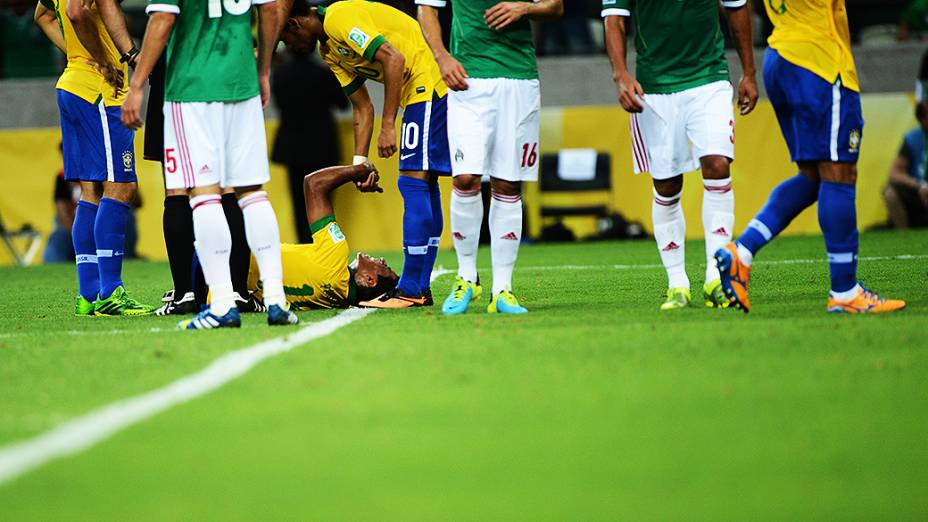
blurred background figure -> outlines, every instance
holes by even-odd
[[[535,24],[539,27],[538,50],[539,54],[544,56],[565,55],[587,55],[595,53],[597,49],[594,44],[590,24],[591,19],[597,20],[602,6],[601,0],[572,0],[564,2],[564,13],[561,18]]]
[[[923,102],[917,105],[915,114],[919,125],[905,134],[902,145],[889,173],[889,181],[883,192],[883,196],[889,215],[891,227],[902,229],[928,226],[928,181],[926,181],[926,133],[928,133],[928,105]]]
[[[900,40],[925,40],[928,35],[928,0],[911,0],[902,12],[900,17],[899,30],[898,36]]]
[[[287,167],[297,236],[300,243],[312,243],[312,238],[303,205],[303,179],[306,174],[339,163],[340,145],[335,120],[334,111],[347,108],[347,101],[336,79],[314,54],[296,53],[288,49],[272,71],[271,82],[273,97],[279,116],[279,125],[274,142],[271,160]]]
[[[56,174],[54,186],[54,203],[55,209],[54,228],[49,237],[43,256],[43,263],[66,262],[73,262],[75,257],[71,234],[71,231],[80,194],[80,187],[78,183],[71,182],[64,180],[64,173],[63,169]]]

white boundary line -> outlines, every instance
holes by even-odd
[[[14,480],[20,476],[56,459],[79,453],[107,439],[126,428],[178,405],[205,395],[248,372],[263,361],[330,334],[372,313],[375,309],[351,308],[328,319],[305,326],[291,334],[272,339],[223,355],[199,372],[185,376],[163,387],[106,405],[65,422],[50,430],[28,439],[0,447],[0,486]],[[437,266],[431,276],[431,280],[452,272]]]

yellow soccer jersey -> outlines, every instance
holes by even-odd
[[[114,88],[108,84],[92,64],[94,59],[78,39],[73,26],[65,11],[68,0],[41,0],[44,6],[55,11],[61,28],[67,51],[67,64],[55,88],[69,92],[91,103],[96,103],[102,97],[105,106],[120,106],[124,101],[128,76],[127,66],[119,63],[121,56],[109,35],[99,15],[95,4],[91,7],[99,36],[110,62],[122,68],[125,75],[122,92],[118,97],[114,96]]]
[[[830,83],[834,82],[840,77],[843,86],[859,93],[859,83],[851,50],[850,37],[845,0],[766,0],[764,3],[769,17],[774,25],[774,30],[768,41],[769,46],[777,51],[783,58],[820,76]]]
[[[319,48],[323,58],[347,93],[354,93],[367,78],[382,83],[384,79],[382,65],[374,61],[375,52],[387,42],[405,57],[404,82],[401,95],[401,107],[432,100],[433,93],[443,97],[447,91],[438,67],[416,21],[400,11],[385,4],[363,0],[342,0],[326,8],[319,7],[319,13],[323,18],[324,29],[329,40]]]
[[[284,289],[288,303],[292,309],[301,310],[324,308],[347,308],[354,300],[355,285],[348,266],[349,246],[333,216],[328,216],[310,225],[313,236],[313,244],[282,244],[281,249]],[[252,258],[248,282],[248,287],[259,299],[263,298],[256,261]]]

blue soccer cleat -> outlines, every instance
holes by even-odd
[[[473,300],[479,299],[482,289],[479,283],[479,277],[477,283],[472,283],[459,276],[457,276],[455,285],[449,295],[443,303],[442,312],[448,315],[456,315],[465,313]]]
[[[213,314],[209,308],[205,309],[191,319],[185,320],[178,323],[178,329],[185,330],[198,330],[224,328],[237,328],[241,327],[241,321],[239,312],[237,308],[233,307],[226,314],[220,317]]]
[[[268,307],[267,314],[268,325],[274,326],[275,325],[294,325],[299,323],[298,316],[293,312],[278,305],[272,305]]]

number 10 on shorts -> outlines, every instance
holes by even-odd
[[[524,143],[522,147],[522,153],[521,168],[531,168],[535,166],[538,158],[537,147],[538,149],[538,142],[533,143]]]

